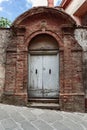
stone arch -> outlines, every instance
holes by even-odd
[[[45,32],[41,31],[37,30],[39,31],[34,32],[32,35],[28,36],[26,40],[25,41],[25,45],[28,47],[31,40],[38,35],[43,35],[44,34],[52,37],[57,41],[59,48],[63,48],[64,44],[63,45],[63,41],[60,36],[55,33],[51,31],[47,31],[47,29]]]
[[[57,39],[53,39],[55,38],[49,35],[44,33],[45,34],[41,34],[37,35],[32,39],[31,40],[28,48],[30,49],[28,50],[58,50],[59,48],[59,46],[56,40]]]
[[[32,38],[30,41],[28,48],[29,48],[28,61],[28,93],[28,97],[29,99],[34,98],[40,98],[44,99],[45,98],[49,98],[50,101],[53,98],[58,100],[59,96],[59,91],[60,87],[59,82],[59,50],[59,45],[57,40],[51,35],[44,33],[43,34],[39,34]]]
[[[31,18],[37,16],[41,15],[39,16],[42,17],[40,16],[44,14],[45,15],[49,15],[50,17],[50,14],[53,19],[55,17],[53,16],[60,17],[60,21],[62,18],[62,21],[63,19],[64,21],[65,19],[64,24],[65,22],[66,21],[66,23],[68,23],[70,25],[75,25],[76,23],[71,16],[64,12],[61,8],[57,8],[43,7],[35,7],[27,11],[21,15],[13,22],[12,27],[16,27],[20,25],[25,26],[23,24],[25,20],[28,20],[26,19],[30,17]]]

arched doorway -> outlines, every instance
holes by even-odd
[[[59,49],[57,41],[51,36],[47,34],[41,34],[36,36],[30,41],[29,48],[28,65],[28,97],[31,98],[58,98],[59,96]]]

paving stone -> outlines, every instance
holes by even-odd
[[[22,126],[23,130],[39,130],[37,128],[33,126],[30,122],[26,121],[25,121],[21,123],[21,128]]]
[[[9,118],[9,114],[7,114],[7,112],[1,109],[0,110],[0,120],[2,120],[8,118]]]
[[[14,128],[16,129],[12,129],[15,130],[24,130],[21,128]]]
[[[82,117],[78,115],[74,114],[74,115],[70,113],[71,114],[67,114],[66,117],[70,119],[75,121],[76,122],[81,122],[82,118],[81,120]]]
[[[39,109],[32,109],[31,111],[33,114],[37,116],[43,114],[45,112],[43,110]]]
[[[21,114],[17,112],[13,112],[12,114],[11,112],[11,118],[13,118],[16,122],[20,122],[26,119],[21,115]]]
[[[83,118],[83,120],[87,121],[87,116],[86,114]]]
[[[4,119],[6,120],[2,120],[1,122],[3,126],[6,130],[11,130],[17,127],[17,124],[11,119]]]
[[[1,108],[8,113],[12,113],[17,111],[16,110],[15,107],[11,105],[9,108],[9,105],[6,105],[5,107],[5,105]]]
[[[40,130],[52,130],[54,129],[45,122],[41,120],[38,120],[34,122],[34,125],[38,127],[39,129]]]
[[[60,111],[48,110],[44,109],[40,109],[24,107],[20,107],[9,105],[0,104],[0,130],[87,130],[87,113],[72,113]]]
[[[22,106],[21,106],[17,106],[16,105],[15,110],[21,113],[21,111],[28,110],[30,108]]]
[[[56,128],[58,130],[70,130],[70,128],[69,128],[62,123],[57,121],[57,123],[56,121],[53,125],[55,129]]]
[[[21,128],[21,123],[16,123],[19,125],[15,128],[11,130],[23,130],[22,126]]]
[[[86,130],[87,130],[87,126],[87,122],[86,121],[82,121],[81,123],[84,127],[85,129],[86,127]]]
[[[80,115],[78,116],[83,117],[87,114],[85,113],[79,113],[75,112],[74,115]]]
[[[1,124],[0,125],[0,130],[5,130]]]
[[[61,114],[58,114],[54,111],[55,112],[49,111],[48,112],[44,111],[46,112],[41,115],[40,114],[40,118],[48,122],[48,123],[52,123],[58,120],[62,120],[63,118],[63,116],[59,115]]]
[[[30,121],[34,121],[38,119],[37,118],[30,110],[24,110],[26,111],[22,111],[22,113],[25,118],[26,119]]]
[[[61,122],[72,130],[79,130],[77,129],[82,130],[83,130],[83,128],[78,122],[78,124],[73,121],[69,118],[66,118]]]

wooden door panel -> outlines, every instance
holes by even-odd
[[[30,69],[29,74],[30,72],[29,77],[29,96],[32,97],[42,97],[43,96],[42,93],[43,92],[42,89],[42,56],[39,56],[31,55],[29,61],[30,62],[29,65],[29,71]]]
[[[38,98],[36,97],[49,98],[54,98],[58,97],[59,87],[59,55],[57,54],[53,55],[30,55],[29,60],[29,82],[28,91],[29,97],[34,97]]]
[[[43,83],[44,93],[44,97],[58,97],[58,93],[59,89],[58,91],[59,87],[59,70],[58,59],[58,55],[45,55],[47,56],[43,56],[43,80],[42,78],[43,82],[42,85]]]

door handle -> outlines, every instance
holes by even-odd
[[[51,69],[49,69],[49,74],[51,74]]]
[[[35,71],[36,75],[37,73],[37,68]]]

